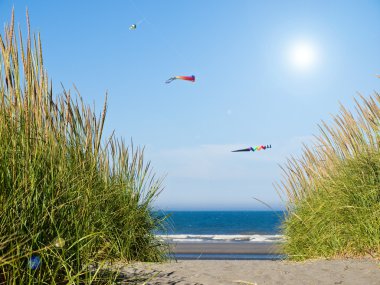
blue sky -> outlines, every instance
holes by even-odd
[[[106,125],[106,135],[115,130],[117,136],[122,137],[146,148],[146,159],[151,161],[154,170],[158,176],[165,176],[164,190],[156,202],[156,206],[163,209],[252,210],[266,208],[251,197],[265,201],[274,208],[284,207],[272,184],[281,180],[280,166],[292,155],[300,155],[302,143],[310,143],[313,135],[318,133],[317,125],[321,120],[330,121],[330,115],[339,112],[339,102],[353,110],[353,99],[359,92],[367,97],[380,87],[380,80],[374,76],[380,73],[380,1],[278,1],[208,0],[178,1],[170,0],[80,1],[0,1],[0,19],[4,23],[9,21],[13,5],[15,9],[16,22],[25,29],[25,8],[29,9],[32,31],[41,33],[45,64],[57,94],[62,93],[61,83],[70,90],[74,83],[87,103],[94,104],[100,113],[106,91],[110,95]],[[306,43],[314,56],[311,64],[298,69],[290,55],[301,43]],[[271,144],[273,149],[252,153],[231,153],[232,149],[253,146],[261,144]],[[196,82],[175,81],[167,85],[164,80],[176,75],[196,75]],[[135,31],[129,30],[129,25],[139,23]]]

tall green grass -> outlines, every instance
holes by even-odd
[[[276,184],[278,191],[288,202],[288,212],[283,227],[286,240],[284,251],[290,258],[297,259],[328,257],[344,257],[367,256],[380,257],[380,153],[379,149],[380,137],[380,95],[376,93],[368,99],[360,96],[361,100],[355,100],[355,116],[342,105],[339,114],[333,117],[333,123],[329,125],[323,121],[320,127],[320,133],[316,138],[316,144],[310,147],[305,145],[302,158],[291,157],[283,168],[284,177],[281,183]]]
[[[0,244],[0,283],[13,284],[89,284],[101,279],[98,271],[91,270],[96,262],[118,258],[145,261],[161,261],[167,250],[152,232],[163,224],[151,214],[152,202],[160,192],[162,181],[152,173],[150,164],[145,162],[143,149],[130,147],[114,136],[103,139],[103,129],[107,108],[106,101],[100,116],[83,102],[79,92],[73,97],[70,91],[63,90],[63,95],[53,96],[52,85],[43,64],[41,37],[31,36],[28,18],[28,37],[24,39],[21,32],[16,36],[12,11],[12,20],[0,37]],[[28,263],[32,256],[40,258],[41,262],[35,270]],[[102,282],[111,282],[112,278],[107,276]]]

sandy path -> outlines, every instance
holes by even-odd
[[[287,284],[291,285],[328,284],[347,284],[380,285],[380,262],[373,260],[354,260],[325,260],[311,261],[300,263],[295,263],[286,261],[228,260],[190,260],[158,264],[154,263],[137,263],[132,265],[119,267],[123,274],[124,280],[120,279],[121,284],[137,284],[164,285],[168,284],[193,285],[252,284],[279,284],[283,285]],[[127,279],[136,281],[126,282]]]

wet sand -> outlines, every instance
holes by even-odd
[[[263,254],[267,255],[270,254],[281,254],[280,245],[272,243],[217,243],[184,243],[170,244],[173,253],[178,254]]]
[[[139,263],[119,265],[119,269],[121,274],[120,284],[131,284],[164,285],[174,284],[183,285],[211,285],[238,284],[259,285],[263,284],[300,285],[318,285],[331,284],[356,285],[360,284],[371,285],[376,285],[380,284],[380,270],[379,261],[367,259],[348,259],[344,260],[320,260],[297,263],[286,261],[231,260],[184,260],[176,262],[160,263]]]

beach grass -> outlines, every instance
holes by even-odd
[[[287,202],[287,213],[283,226],[286,241],[283,248],[285,253],[292,259],[300,260],[312,258],[355,257],[370,256],[380,258],[380,154],[379,150],[380,134],[380,96],[377,92],[368,98],[361,97],[355,100],[355,110],[354,114],[341,105],[340,113],[332,118],[333,122],[329,124],[322,122],[319,135],[315,137],[315,144],[311,146],[304,146],[301,158],[291,157],[283,168],[284,179],[276,185],[278,192]]]
[[[102,137],[107,108],[106,98],[101,114],[97,116],[94,110],[84,103],[78,91],[73,96],[70,90],[63,89],[62,95],[53,96],[52,83],[49,79],[43,63],[41,38],[31,34],[28,15],[28,36],[24,38],[21,31],[16,35],[13,12],[12,20],[0,37],[0,186],[0,284],[111,284],[116,277],[113,273],[105,275],[95,265],[121,257],[129,261],[160,261],[165,258],[167,247],[154,237],[153,231],[163,226],[162,219],[152,214],[152,202],[161,191],[162,179],[155,177],[149,162],[144,161],[144,149],[127,145],[113,135],[107,138]]]

